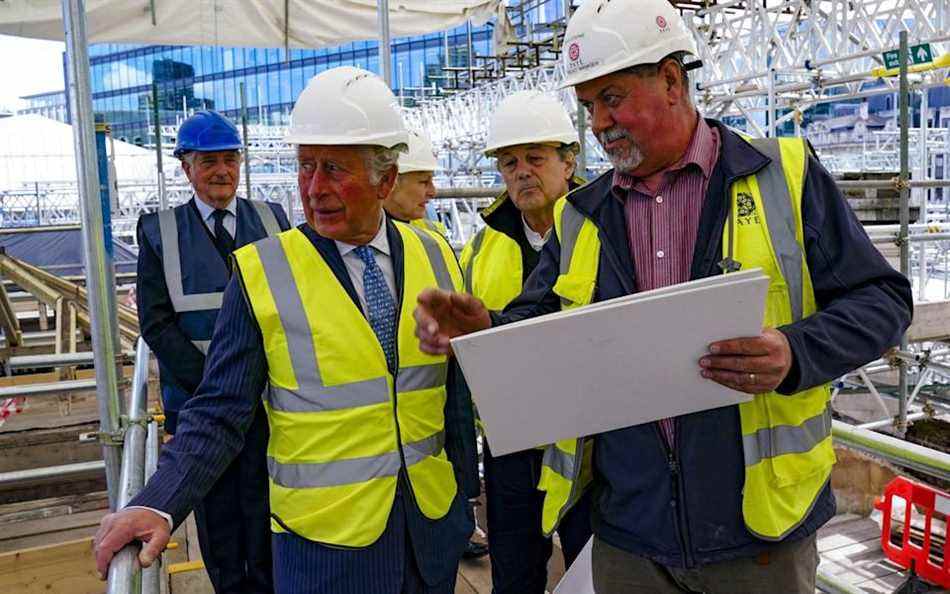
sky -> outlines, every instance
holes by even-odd
[[[20,105],[19,96],[64,89],[63,77],[62,53],[65,49],[64,43],[0,35],[0,108],[14,109]]]

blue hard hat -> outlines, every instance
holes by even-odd
[[[186,153],[193,151],[205,152],[233,150],[240,150],[243,146],[236,126],[226,118],[215,111],[205,110],[197,112],[182,123],[178,132],[174,155],[179,158]]]

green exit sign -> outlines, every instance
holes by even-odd
[[[909,49],[910,56],[912,64],[925,64],[933,61],[933,52],[930,44],[913,45]],[[899,50],[892,50],[882,53],[886,69],[900,68]]]

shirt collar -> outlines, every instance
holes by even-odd
[[[390,256],[390,247],[387,234],[386,215],[384,214],[381,218],[380,226],[375,237],[367,244],[386,256]],[[341,256],[344,256],[360,246],[334,240],[334,241]]]
[[[209,205],[195,195],[194,200],[201,216],[203,221],[210,221],[213,213],[216,209],[214,207]],[[237,201],[237,197],[235,196],[224,210],[236,218]]]
[[[710,177],[718,157],[719,138],[717,133],[712,130],[708,123],[700,116],[685,152],[679,160],[665,169],[663,173],[668,174],[682,170],[691,165],[699,167],[705,179]],[[612,188],[615,194],[622,198],[627,191],[635,187],[642,179],[614,169]]]
[[[528,242],[535,251],[540,251],[550,234],[550,229],[543,235],[538,233],[531,228],[522,214],[521,218],[525,234]]]

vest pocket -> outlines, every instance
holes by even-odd
[[[559,276],[553,288],[554,292],[561,297],[563,306],[566,307],[587,305],[591,303],[596,282],[595,277],[589,275],[576,273],[567,273]]]
[[[789,302],[786,285],[782,282],[777,282],[773,279],[771,279],[766,298],[763,326],[766,327],[776,328],[785,324],[792,322],[791,305]]]

